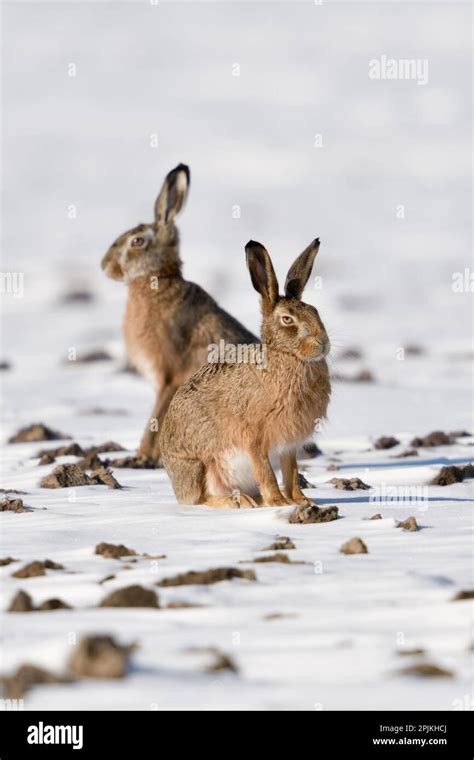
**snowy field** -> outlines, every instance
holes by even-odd
[[[62,674],[74,646],[83,634],[112,634],[122,644],[137,642],[126,677],[35,687],[24,696],[25,709],[436,709],[466,709],[472,688],[472,600],[452,601],[458,592],[472,590],[472,479],[446,486],[427,485],[443,465],[471,462],[474,438],[462,435],[449,445],[412,448],[411,440],[435,430],[473,432],[472,404],[471,183],[470,6],[462,3],[169,3],[142,2],[6,2],[2,3],[3,125],[2,273],[14,273],[19,288],[2,291],[2,405],[1,488],[27,492],[20,497],[32,511],[0,514],[0,557],[18,561],[1,567],[0,676],[10,675],[25,662]],[[127,290],[102,275],[99,261],[112,241],[129,227],[152,219],[153,203],[165,173],[182,160],[191,166],[191,193],[180,223],[185,276],[200,283],[251,330],[259,330],[258,300],[245,269],[243,246],[251,237],[267,245],[281,279],[295,256],[318,234],[323,242],[305,298],[318,307],[332,340],[331,369],[336,376],[328,421],[315,439],[324,454],[301,465],[318,505],[338,505],[340,519],[326,524],[289,525],[290,508],[233,511],[177,506],[164,470],[113,469],[122,491],[98,485],[52,490],[39,487],[39,480],[72,456],[39,466],[38,452],[66,442],[7,443],[20,427],[40,421],[86,447],[114,441],[133,454],[153,403],[153,391],[140,376],[122,372],[126,360],[120,330]],[[383,56],[429,59],[429,82],[369,80],[368,61]],[[184,572],[220,567],[255,570],[256,580],[234,579],[211,585],[156,586],[162,580]],[[160,609],[98,608],[107,593],[135,583],[158,592]],[[54,596],[73,608],[23,613],[6,611],[19,589],[28,593],[36,606]],[[289,536],[297,548],[286,552],[294,564],[253,563],[278,536]],[[17,579],[11,574],[31,561],[47,559],[65,566],[38,577]],[[104,559],[93,551],[102,542],[124,544],[138,553],[131,559]],[[327,481],[358,476],[371,490],[342,491]],[[78,354],[101,350],[111,355],[107,362],[68,362],[73,348]],[[210,672],[212,648],[229,656],[237,668]],[[340,546],[354,536],[366,542],[368,554],[342,555]],[[401,674],[400,669],[431,663],[450,675]],[[373,444],[382,435],[399,439],[396,447],[378,451]],[[420,530],[409,533],[396,525],[414,515]],[[373,381],[350,381],[367,369]],[[348,349],[358,349],[361,358],[343,358]],[[70,298],[77,291],[88,293],[88,301]]]

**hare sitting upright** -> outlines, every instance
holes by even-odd
[[[316,309],[300,300],[320,245],[316,239],[295,261],[288,272],[285,284],[285,296],[280,296],[277,279],[268,253],[261,244],[251,241],[246,246],[247,261],[253,286],[260,293],[263,314],[262,341],[265,357],[264,366],[241,362],[205,365],[176,392],[165,417],[160,436],[162,459],[179,502],[187,504],[204,504],[215,507],[274,506],[290,504],[313,504],[300,489],[296,458],[296,446],[312,434],[316,421],[325,416],[330,396],[330,381],[326,360],[330,346],[328,336]],[[285,491],[280,491],[270,460],[272,454],[279,454]]]
[[[160,456],[158,433],[165,413],[176,389],[206,362],[210,343],[216,345],[222,340],[226,343],[234,345],[257,343],[258,339],[223,309],[199,286],[182,278],[182,265],[179,253],[179,236],[174,221],[185,202],[190,182],[190,174],[187,166],[180,164],[168,174],[155,204],[155,219],[153,223],[139,225],[119,236],[102,260],[102,268],[111,278],[123,281],[128,285],[128,299],[124,324],[124,332],[127,349],[132,363],[153,382],[157,393],[156,403],[140,443],[139,456],[148,457],[158,464]]]

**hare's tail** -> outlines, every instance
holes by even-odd
[[[191,505],[203,504],[205,500],[205,468],[203,462],[196,459],[192,460],[179,458],[169,454],[162,456],[163,464],[172,482],[174,492],[179,503]]]

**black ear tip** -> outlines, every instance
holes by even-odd
[[[245,250],[247,253],[253,250],[254,251],[260,251],[265,250],[263,245],[257,241],[251,240],[245,245]]]
[[[190,180],[190,170],[188,165],[181,163],[180,163],[169,173],[169,177],[177,175],[179,172],[183,172],[186,176],[187,183],[189,184]]]
[[[179,171],[184,171],[188,178],[189,178],[190,174],[190,170],[188,165],[181,163],[175,168]]]
[[[318,236],[313,242],[313,243],[315,246],[320,244],[320,240]]]

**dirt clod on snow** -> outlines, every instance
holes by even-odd
[[[450,466],[443,466],[439,472],[430,482],[433,485],[445,486],[464,481],[464,479],[474,477],[474,466],[470,463],[464,466],[458,466],[454,465]]]
[[[358,537],[354,537],[343,544],[340,549],[340,552],[347,555],[354,554],[368,554],[368,549],[365,543]]]
[[[289,523],[296,524],[305,524],[322,523],[332,521],[338,519],[338,507],[334,505],[324,508],[319,507],[315,505],[309,506],[298,505],[291,513],[289,517]]]
[[[383,450],[392,448],[400,444],[399,440],[392,436],[382,436],[376,440],[374,444],[374,448]]]
[[[8,439],[8,443],[37,442],[41,441],[70,439],[70,436],[54,430],[41,423],[36,423],[22,428],[14,435]]]
[[[449,435],[441,431],[434,431],[424,436],[416,437],[411,441],[410,445],[414,447],[433,447],[443,445],[451,445],[453,442]]]
[[[137,552],[134,550],[129,548],[122,544],[115,545],[115,544],[104,542],[102,542],[96,545],[94,553],[102,556],[107,559],[118,559],[125,556],[137,556]]]
[[[296,547],[292,540],[286,536],[277,536],[274,542],[261,551],[274,551],[289,550],[297,548]]]
[[[328,481],[328,482],[334,485],[336,489],[343,490],[367,490],[371,488],[371,486],[367,484],[360,479],[355,477],[349,479],[341,478],[337,478],[335,477]]]
[[[474,589],[468,589],[466,590],[461,590],[453,597],[452,601],[460,601],[474,599]]]
[[[68,662],[68,668],[74,675],[83,678],[123,678],[127,672],[131,653],[135,648],[134,644],[125,646],[118,644],[112,636],[104,635],[90,635],[82,638],[74,650]]]
[[[26,578],[42,576],[46,574],[45,569],[59,570],[63,570],[64,566],[48,559],[44,561],[32,561],[12,574],[13,577],[22,578]]]
[[[3,685],[7,698],[14,699],[21,699],[29,690],[35,686],[50,684],[56,684],[69,683],[72,679],[55,674],[47,670],[28,663],[19,666],[15,672],[9,677],[2,679]]]
[[[132,585],[127,587],[115,590],[106,596],[100,603],[99,607],[125,607],[129,608],[134,607],[144,607],[159,608],[159,601],[157,595],[153,590],[149,590],[139,585]]]
[[[164,579],[157,584],[158,586],[165,587],[187,585],[199,585],[204,584],[208,585],[237,578],[254,581],[256,580],[256,576],[253,570],[243,570],[236,568],[226,567],[215,568],[205,571],[192,571]]]
[[[406,531],[413,532],[420,530],[416,520],[415,516],[411,516],[404,520],[398,523],[397,527],[401,528]]]
[[[442,677],[447,678],[454,678],[454,672],[450,670],[441,667],[433,663],[427,662],[422,662],[404,667],[397,671],[397,674],[402,675],[412,675],[424,678]]]
[[[30,512],[33,510],[25,506],[21,498],[13,499],[6,497],[0,501],[0,512],[7,511],[11,511],[17,513]]]

